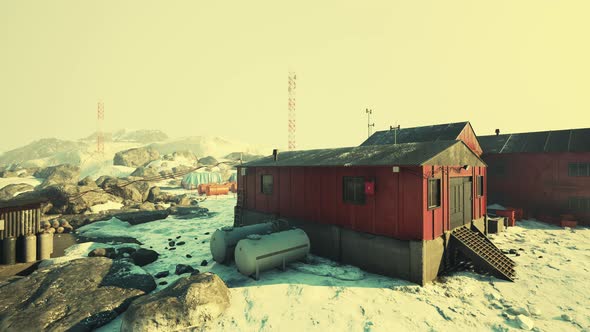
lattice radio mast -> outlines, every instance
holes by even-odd
[[[296,86],[296,74],[293,72],[289,72],[288,81],[288,150],[295,150],[296,146],[295,136],[296,128],[296,96],[295,92]]]
[[[97,113],[97,151],[95,151],[99,154],[104,154],[104,137],[102,129],[103,125],[104,117],[104,103],[101,101],[98,102]]]

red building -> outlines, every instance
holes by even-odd
[[[332,259],[359,266],[369,271],[406,279],[422,284],[435,278],[443,264],[443,255],[452,229],[482,219],[486,212],[486,165],[466,143],[456,139],[468,123],[464,124],[455,136],[441,129],[437,137],[453,137],[449,140],[424,141],[417,143],[388,144],[385,133],[375,133],[383,144],[345,148],[286,152],[249,162],[238,168],[238,202],[235,225],[240,226],[281,218],[305,230],[310,238],[312,252]],[[449,130],[457,131],[457,126],[443,125]],[[404,130],[399,130],[400,137],[405,137]],[[423,131],[414,130],[416,136]]]
[[[590,129],[573,129],[565,130],[484,136],[480,136],[479,140],[484,151],[483,158],[489,166],[489,185],[488,190],[490,203],[498,203],[505,206],[524,208],[525,214],[547,221],[559,221],[564,214],[572,215],[578,222],[590,224]]]

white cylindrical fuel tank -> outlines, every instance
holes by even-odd
[[[232,227],[228,226],[217,230],[212,234],[210,241],[210,249],[214,260],[219,263],[226,263],[232,261],[236,244],[241,240],[252,234],[265,234],[273,232],[273,225],[272,221],[267,223],[257,224],[240,227]]]
[[[300,229],[294,229],[286,231],[274,233],[267,235],[251,235],[247,238],[239,241],[235,250],[235,261],[239,272],[247,276],[255,275],[257,280],[260,272],[277,267],[284,267],[285,264],[302,259],[309,253],[310,247],[310,242],[308,237],[304,231]]]
[[[36,243],[37,239],[35,235],[25,235],[27,236],[23,236],[23,260],[25,263],[32,262],[36,261],[37,253],[37,248]]]

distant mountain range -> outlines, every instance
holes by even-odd
[[[121,130],[111,133],[104,133],[104,155],[96,156],[96,132],[80,140],[65,140],[53,138],[44,138],[15,149],[7,151],[0,155],[0,167],[12,166],[33,167],[43,167],[66,163],[77,165],[85,164],[89,159],[99,159],[105,162],[112,160],[115,153],[124,150],[137,147],[151,146],[163,155],[180,151],[190,151],[200,158],[207,156],[212,156],[218,159],[231,159],[241,153],[248,158],[259,155],[267,155],[271,153],[254,145],[238,142],[230,141],[223,138],[199,136],[172,139],[164,132],[157,130],[138,130],[132,131]],[[227,156],[232,153],[237,153],[231,157]]]

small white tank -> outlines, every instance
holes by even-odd
[[[294,229],[286,231],[274,233],[267,235],[251,235],[244,239],[239,241],[235,249],[235,261],[239,272],[247,276],[255,275],[257,280],[260,272],[278,267],[285,268],[285,265],[291,262],[303,259],[309,253],[310,247],[310,242],[308,237],[304,231],[300,229]]]
[[[217,230],[213,233],[210,239],[210,249],[214,260],[219,263],[226,263],[232,261],[236,244],[241,240],[252,234],[265,234],[273,232],[273,225],[272,221],[267,223],[257,224],[240,227],[232,227],[228,226]]]
[[[27,236],[23,236],[23,260],[25,263],[32,262],[36,261],[37,253],[37,248],[36,244],[37,239],[35,235],[25,235]]]

